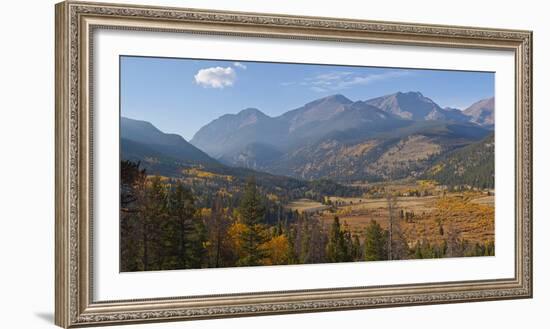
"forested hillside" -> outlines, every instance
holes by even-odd
[[[452,186],[470,186],[483,189],[490,188],[494,188],[494,177],[495,173],[494,156],[494,134],[480,141],[457,150],[444,156],[439,160],[435,164],[426,174],[426,177],[435,180],[441,184]]]

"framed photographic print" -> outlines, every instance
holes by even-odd
[[[532,297],[532,32],[524,31],[200,10],[66,1],[56,7],[56,324],[65,327],[181,320],[523,298]]]

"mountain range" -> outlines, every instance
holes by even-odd
[[[121,132],[120,147],[122,160],[139,162],[141,167],[147,170],[148,174],[161,175],[177,178],[202,177],[209,177],[211,181],[200,188],[215,193],[216,188],[224,187],[230,190],[234,188],[238,190],[244,186],[250,176],[254,176],[258,185],[262,187],[266,192],[280,195],[282,193],[304,193],[308,191],[312,193],[319,193],[339,195],[353,195],[357,192],[356,188],[344,186],[330,180],[310,181],[299,180],[291,177],[276,175],[247,168],[230,166],[222,164],[188,142],[180,136],[175,134],[167,134],[161,131],[149,122],[122,117],[120,127]]]
[[[443,108],[429,98],[418,92],[400,92],[364,101],[353,101],[340,94],[318,99],[276,117],[271,117],[254,108],[247,108],[236,114],[225,114],[199,129],[189,142],[177,135],[163,133],[148,122],[121,118],[121,143],[123,157],[146,162],[156,167],[201,164],[217,167],[242,167],[258,171],[308,180],[313,179],[329,178],[339,181],[392,179],[422,176],[439,161],[457,150],[478,142],[492,133],[494,122],[494,98],[480,100],[463,111],[451,108]]]
[[[479,101],[471,105],[471,106],[464,110],[464,114],[470,117],[470,121],[477,123],[483,126],[494,126],[495,118],[494,108],[495,106],[494,102],[494,98],[487,98]]]
[[[175,134],[167,134],[161,131],[149,122],[131,119],[125,117],[121,117],[121,122],[120,137],[122,148],[123,157],[127,159],[135,159],[142,160],[147,156],[157,158],[163,158],[166,160],[171,160],[176,162],[189,164],[198,163],[206,163],[213,164],[218,162],[204,152],[192,145],[179,135]]]

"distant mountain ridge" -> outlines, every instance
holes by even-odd
[[[484,126],[494,124],[494,98],[492,103],[481,101],[474,104],[465,111],[449,107],[443,108],[429,98],[418,92],[398,92],[396,93],[370,99],[365,101],[352,101],[343,95],[339,94],[324,97],[308,103],[301,107],[286,112],[276,117],[271,117],[254,108],[245,109],[236,114],[227,114],[222,116],[199,129],[189,142],[215,158],[223,158],[243,148],[249,143],[257,143],[269,145],[280,149],[310,141],[323,135],[355,128],[360,124],[351,120],[359,119],[365,121],[365,112],[378,113],[376,119],[371,115],[370,120],[394,120],[471,122]],[[319,126],[323,125],[325,130],[321,133]],[[350,110],[355,110],[355,114],[349,114]],[[336,125],[326,123],[338,123]]]
[[[306,104],[302,107],[287,112],[282,115],[281,118],[289,123],[289,132],[292,132],[301,127],[310,123],[329,120],[346,110],[346,106],[353,103],[351,100],[340,94],[334,95],[315,100]]]
[[[485,137],[490,131],[470,123],[451,123],[443,121],[411,121],[412,125],[386,130],[381,127],[380,131],[369,136],[352,132],[331,135],[313,144],[309,144],[291,151],[262,169],[276,174],[287,175],[303,179],[318,179],[326,177],[340,181],[374,181],[412,177],[420,177],[431,165],[436,159],[445,154],[473,143]]]
[[[190,142],[216,159],[225,159],[230,163],[232,158],[242,150],[246,149],[248,144],[262,144],[283,152],[291,148],[315,141],[325,135],[357,128],[363,123],[384,120],[399,121],[398,117],[385,113],[379,109],[364,102],[354,102],[342,95],[332,95],[311,102],[303,106],[287,112],[277,117],[270,117],[256,110],[252,113],[248,110],[244,110],[236,114],[224,115],[201,128],[193,137]],[[254,121],[250,124],[244,123]]]
[[[236,114],[224,115],[201,128],[189,142],[223,163],[276,173],[305,179],[320,178],[324,175],[338,179],[356,178],[362,175],[377,179],[381,179],[389,175],[398,175],[394,169],[386,170],[374,164],[378,158],[375,153],[382,157],[391,145],[410,145],[417,142],[427,142],[421,136],[425,136],[439,153],[430,155],[429,159],[409,159],[418,162],[429,162],[439,154],[470,143],[487,135],[485,121],[479,121],[476,111],[466,112],[449,107],[443,108],[420,92],[399,92],[363,101],[353,101],[340,94],[320,98],[276,117],[267,116],[258,109],[246,109]],[[334,157],[335,150],[327,146],[335,143],[345,149],[362,145],[376,145],[364,159],[358,156],[352,161],[342,154]],[[452,130],[461,132],[458,144],[449,142],[449,135]],[[426,168],[415,165],[401,167],[403,172],[414,167],[420,172]],[[338,164],[326,159],[340,159]]]
[[[146,122],[123,118],[121,136],[126,154],[137,159],[160,159],[154,166],[165,169],[167,163],[178,164],[204,164],[228,171],[226,165],[251,169],[262,172],[308,180],[329,178],[340,181],[367,180],[371,181],[423,176],[438,160],[447,155],[484,138],[492,132],[491,115],[494,119],[494,101],[483,100],[474,104],[466,111],[447,107],[443,108],[419,92],[400,92],[364,101],[353,101],[339,94],[318,99],[276,117],[271,117],[255,108],[247,108],[236,114],[226,114],[204,126],[195,134],[189,143],[178,135],[162,133],[151,124]]]
[[[149,122],[121,117],[120,128],[120,133],[123,156],[129,158],[134,157],[139,159],[149,157],[160,157],[181,163],[200,163],[217,164],[218,162],[205,153],[188,142],[182,137],[176,134],[168,134],[161,131]]]
[[[494,126],[495,122],[495,102],[494,97],[481,100],[473,104],[464,110],[463,113],[469,117],[471,121],[483,126]]]
[[[210,177],[216,181],[211,181],[209,186],[201,186],[208,189],[220,184],[224,185],[231,181],[232,185],[240,189],[245,185],[249,177],[254,176],[258,185],[270,193],[284,193],[291,190],[295,193],[320,193],[325,189],[337,194],[348,195],[358,193],[356,188],[343,186],[332,181],[324,180],[323,183],[305,181],[290,177],[276,175],[247,168],[226,166],[213,159],[200,150],[187,142],[181,136],[174,134],[167,134],[161,131],[149,122],[121,117],[121,131],[120,146],[121,160],[127,160],[141,163],[140,167],[145,169],[149,175],[158,175],[193,180],[199,178]]]
[[[457,110],[449,109],[446,110],[442,108],[432,100],[418,92],[398,92],[396,93],[371,99],[366,101],[369,104],[379,108],[384,111],[400,117],[404,119],[415,120],[425,120],[468,121],[468,117]]]

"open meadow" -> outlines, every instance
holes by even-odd
[[[494,239],[494,192],[484,191],[446,192],[435,186],[425,190],[426,196],[406,195],[393,197],[393,230],[399,230],[410,248],[414,247],[418,242],[425,242],[438,245],[444,243],[450,232],[458,235],[460,240],[483,245],[493,243]],[[390,215],[388,198],[365,195],[364,197],[327,197],[327,204],[305,199],[298,200],[287,205],[292,210],[311,213],[313,217],[319,218],[327,229],[332,223],[336,215],[340,221],[353,235],[358,235],[361,240],[365,238],[367,228],[372,221],[376,221],[384,230],[388,230]],[[387,184],[395,193],[403,195],[402,191],[409,189],[415,185],[403,185]]]

